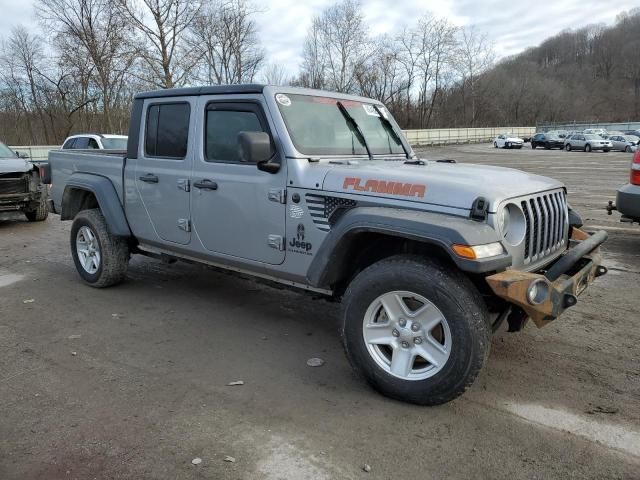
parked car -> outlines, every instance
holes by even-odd
[[[607,130],[603,128],[590,128],[583,130],[582,134],[591,135],[596,135],[600,136],[607,135]]]
[[[498,135],[494,140],[494,148],[504,148],[509,149],[514,148],[518,149],[522,148],[524,142],[522,138],[517,137],[511,133]]]
[[[619,151],[632,152],[636,151],[640,137],[629,135],[611,135],[608,139],[612,144],[612,149]]]
[[[605,152],[609,152],[613,148],[612,143],[608,140],[606,140],[596,134],[575,134],[570,137],[566,138],[564,142],[564,147],[566,151],[577,150],[583,150],[586,152],[590,152],[593,150],[601,150]]]
[[[0,141],[0,212],[15,211],[22,211],[29,221],[44,221],[48,215],[48,187],[41,182],[41,173],[40,168],[45,162],[33,162],[20,156]]]
[[[127,136],[122,135],[104,134],[78,134],[67,137],[62,146],[62,150],[73,149],[100,149],[125,151],[127,147]]]
[[[625,135],[631,135],[635,136],[640,137],[640,130],[627,130],[622,133]]]
[[[533,150],[538,147],[542,147],[546,149],[551,149],[555,148],[564,149],[564,140],[555,134],[550,132],[546,133],[538,133],[533,136],[531,140],[531,146]]]
[[[155,91],[136,95],[132,109],[127,154],[51,150],[47,181],[52,184],[52,208],[65,220],[73,220],[70,231],[71,256],[81,280],[94,287],[106,287],[123,281],[131,254],[202,263],[249,274],[339,300],[343,303],[341,329],[346,353],[352,364],[377,390],[390,397],[421,404],[442,404],[462,394],[480,373],[489,351],[492,330],[506,320],[512,331],[520,331],[529,317],[540,328],[559,316],[596,277],[605,273],[598,247],[607,239],[604,231],[589,235],[579,229],[579,217],[568,207],[566,187],[558,180],[504,168],[446,162],[430,162],[417,158],[388,110],[379,101],[331,92],[253,84]]]
[[[617,210],[622,214],[621,221],[626,222],[640,222],[640,150],[635,152],[632,161],[630,171],[629,183],[620,188],[617,192],[615,206],[611,200],[606,208],[610,216],[613,210]]]

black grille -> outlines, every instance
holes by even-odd
[[[7,195],[24,193],[29,191],[29,175],[23,175],[17,178],[14,176],[8,178],[0,176],[0,195]]]
[[[525,264],[539,260],[555,252],[564,244],[567,231],[567,206],[564,192],[550,192],[520,202],[523,210],[526,224],[526,232],[524,246],[524,260]]]

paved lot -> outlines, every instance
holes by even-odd
[[[618,224],[618,214],[608,218],[602,208],[628,176],[629,155],[548,151],[497,151],[486,145],[425,149],[425,157],[510,166],[559,178],[567,184],[572,205],[583,214],[590,226],[606,226],[612,237],[605,247],[610,275],[598,281],[563,319],[540,331],[530,324],[522,334],[499,333],[493,340],[491,356],[483,375],[464,397],[438,408],[422,408],[391,401],[377,395],[352,373],[339,344],[336,305],[192,265],[165,265],[142,257],[132,260],[129,281],[113,289],[96,290],[80,284],[68,253],[68,224],[53,216],[44,224],[30,224],[17,216],[0,216],[0,479],[202,479],[284,479],[595,478],[640,479],[640,227]],[[322,368],[307,368],[306,360],[317,355],[327,361]],[[190,463],[195,456],[203,459],[198,467]],[[241,379],[244,386],[224,386]],[[361,469],[364,463],[373,467],[368,474]]]

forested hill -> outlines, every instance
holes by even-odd
[[[475,125],[533,125],[537,122],[548,121],[640,121],[640,7],[631,11],[619,15],[614,26],[593,25],[577,30],[565,31],[548,39],[540,45],[499,63],[481,76],[476,87],[477,107]],[[455,108],[460,96],[454,88],[447,97],[451,108],[460,112],[460,106]]]

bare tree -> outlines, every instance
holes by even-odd
[[[261,77],[263,82],[269,85],[273,85],[282,86],[290,84],[290,80],[288,76],[285,68],[282,64],[276,63],[270,63],[262,70]]]
[[[486,34],[480,34],[474,26],[462,29],[460,36],[460,42],[457,54],[457,68],[460,79],[460,91],[463,98],[462,100],[464,112],[464,118],[467,119],[467,111],[470,110],[470,125],[475,126],[477,121],[478,77],[492,65],[495,57],[492,46],[488,40]]]
[[[322,87],[327,88],[340,92],[353,92],[357,86],[357,72],[361,70],[365,62],[373,51],[359,1],[355,0],[344,0],[327,8],[318,16],[314,18],[305,43],[303,55],[304,60],[301,73],[302,82],[315,88]]]
[[[122,14],[126,16],[140,36],[141,44],[138,53],[143,65],[141,70],[150,74],[142,75],[143,79],[160,88],[171,88],[186,83],[194,67],[200,59],[198,53],[186,47],[186,41],[187,30],[198,17],[202,6],[201,0],[113,0],[114,4]]]
[[[39,17],[66,46],[73,46],[74,58],[88,58],[92,62],[91,79],[100,91],[104,114],[107,128],[111,131],[113,126],[111,112],[115,104],[120,100],[120,96],[135,58],[130,45],[130,26],[126,19],[110,0],[37,0],[36,10]]]
[[[218,0],[204,6],[195,17],[193,22],[189,29],[188,44],[199,60],[197,79],[214,84],[234,84],[252,82],[264,62],[265,56],[264,49],[260,46],[256,24],[252,17],[258,12],[247,0]]]

